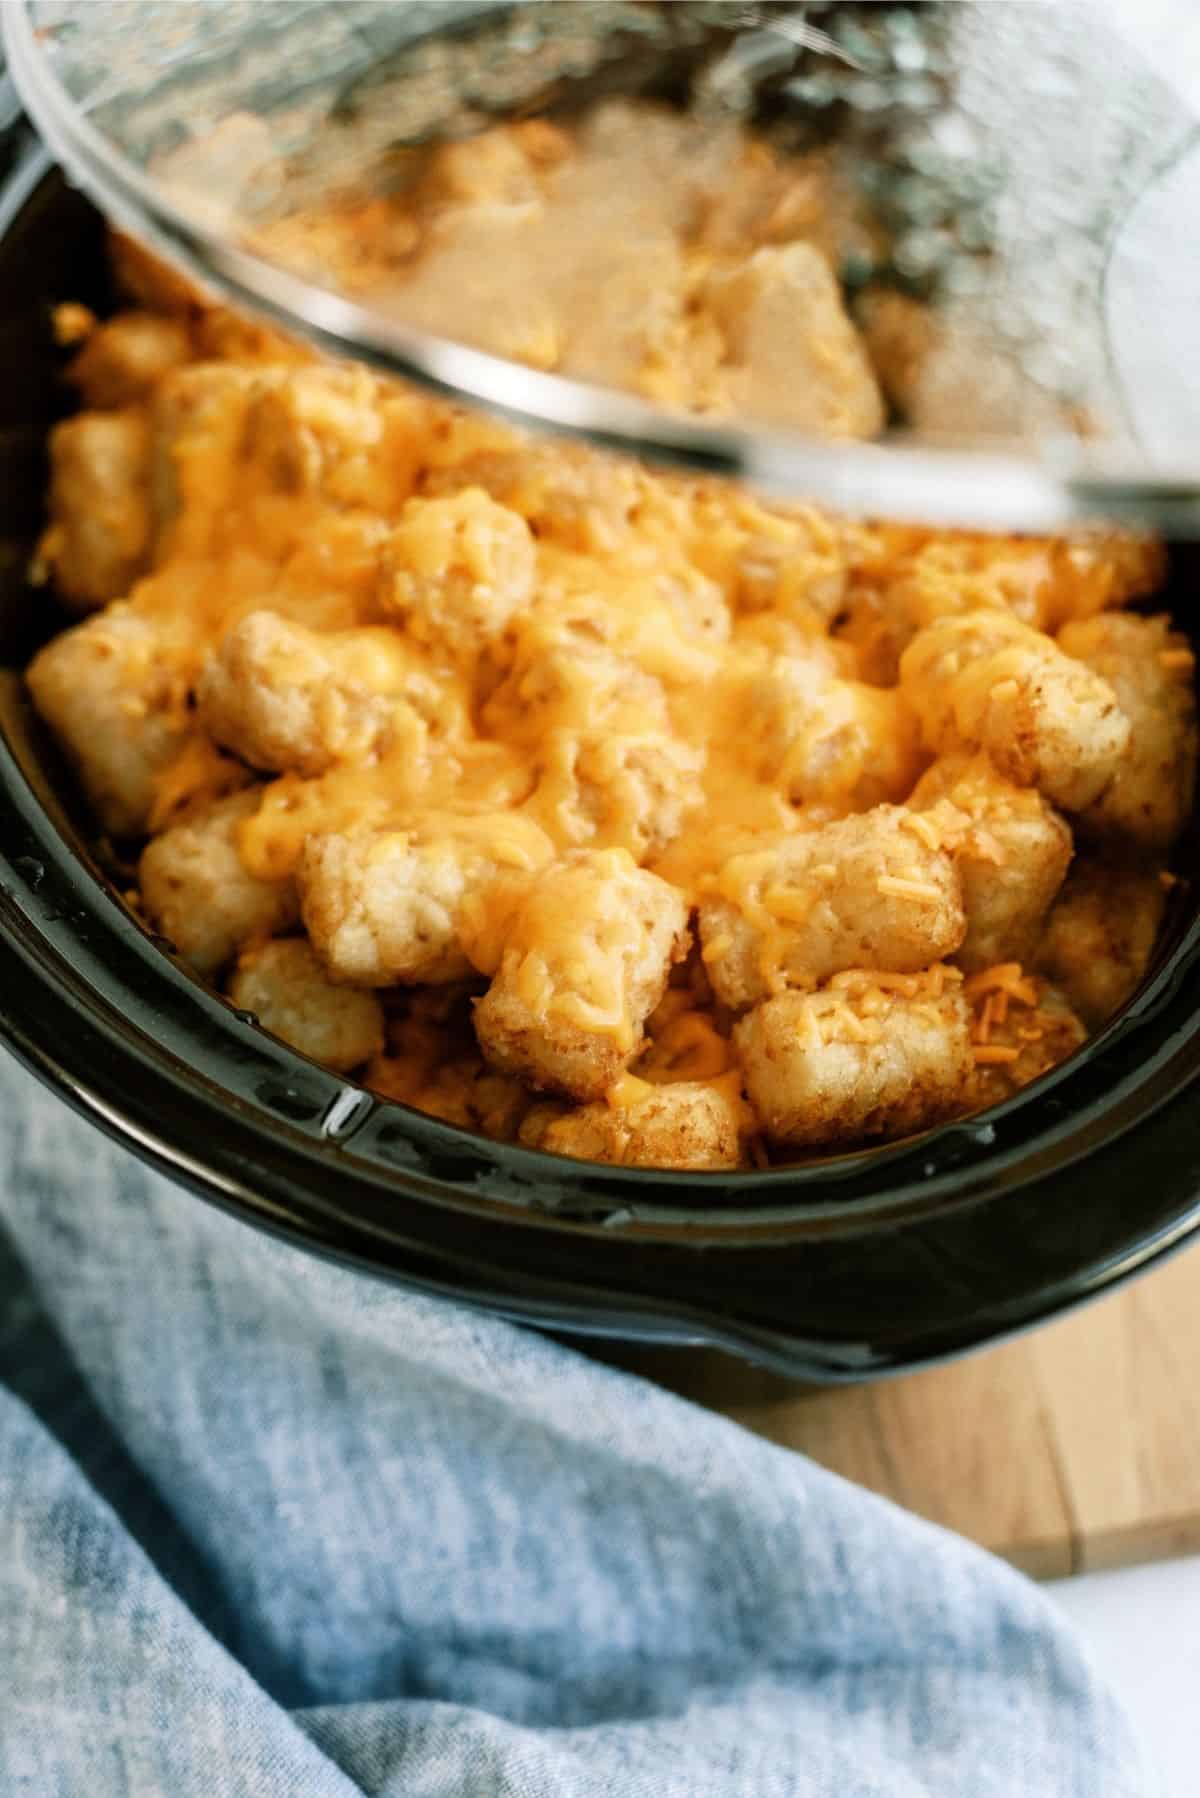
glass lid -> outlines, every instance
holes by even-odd
[[[859,512],[986,528],[1046,531],[1102,515],[1200,536],[1200,270],[1200,43],[1189,0],[1149,8],[1124,0],[763,4],[732,0],[175,0],[14,0],[3,8],[6,57],[27,109],[56,158],[116,222],[209,286],[341,351],[521,420],[635,453],[742,476],[767,490]]]

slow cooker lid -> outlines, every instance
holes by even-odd
[[[1035,8],[1010,0],[943,5],[713,3],[709,0],[410,0],[187,0],[183,2],[20,0],[3,10],[7,56],[29,111],[55,155],[111,216],[200,278],[330,346],[537,425],[581,434],[618,448],[741,475],[766,488],[858,511],[993,528],[1050,530],[1097,512],[1200,535],[1200,399],[1178,375],[1200,346],[1200,264],[1190,241],[1200,209],[1200,152],[1192,143],[1200,96],[1174,77],[1187,9],[1171,7],[1171,40],[1114,0]],[[827,148],[871,205],[878,241],[847,245],[840,274],[850,294],[865,284],[899,290],[929,305],[956,379],[940,382],[952,401],[870,443],[822,441],[745,417],[714,421],[498,356],[406,322],[402,292],[383,303],[339,285],[334,266],[299,265],[271,225],[394,181],[398,161],[436,140],[470,135],[500,120],[573,117],[614,94],[685,108],[704,130],[747,124],[785,152]]]

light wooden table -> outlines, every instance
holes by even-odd
[[[1158,1558],[1200,1549],[1200,1247],[1194,1247],[1117,1292],[1013,1342],[947,1366],[875,1385],[831,1390],[802,1387],[713,1351],[625,1347],[603,1350],[604,1356],[663,1384],[985,1545],[1041,1579]]]

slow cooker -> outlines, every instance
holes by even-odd
[[[94,849],[90,820],[70,775],[27,704],[20,674],[31,653],[65,621],[25,574],[42,519],[46,429],[69,405],[49,316],[56,301],[81,300],[100,313],[111,308],[102,217],[59,171],[6,95],[0,270],[6,295],[0,391],[0,638],[4,671],[0,686],[0,1030],[12,1051],[93,1122],[174,1178],[253,1224],[369,1271],[541,1326],[634,1338],[719,1345],[800,1377],[837,1382],[897,1371],[985,1343],[1104,1290],[1185,1242],[1200,1223],[1200,910],[1195,829],[1180,846],[1166,923],[1147,980],[1122,1012],[1068,1061],[998,1109],[900,1143],[763,1171],[696,1175],[576,1163],[476,1137],[384,1100],[289,1051],[198,981],[128,910]],[[1179,543],[1162,605],[1187,629],[1197,553]]]

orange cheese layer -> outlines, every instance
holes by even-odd
[[[304,408],[288,399],[295,368],[220,364],[243,378],[217,385],[190,429],[163,450],[175,506],[158,536],[154,568],[133,588],[131,607],[153,621],[195,673],[238,620],[264,608],[329,636],[341,674],[369,692],[397,693],[414,668],[429,676],[438,715],[417,728],[397,728],[384,751],[309,780],[286,772],[267,786],[258,815],[243,829],[242,854],[255,874],[287,874],[311,831],[396,827],[431,810],[452,809],[491,815],[517,810],[540,823],[556,845],[638,849],[644,791],[616,765],[619,740],[654,738],[692,771],[680,834],[656,848],[648,863],[690,893],[748,838],[801,825],[806,811],[786,762],[776,768],[758,730],[762,683],[779,659],[757,612],[740,612],[739,594],[750,576],[789,599],[785,647],[792,662],[813,665],[815,684],[795,718],[795,732],[811,736],[827,709],[838,721],[823,755],[821,795],[837,794],[841,759],[846,801],[862,768],[863,746],[877,736],[879,690],[854,679],[853,652],[835,653],[806,591],[826,588],[846,558],[841,527],[807,509],[774,512],[735,492],[612,466],[598,457],[563,450],[560,478],[542,478],[547,452],[484,420],[477,421],[386,386],[363,372],[304,368]],[[389,620],[383,598],[392,529],[406,503],[469,480],[500,453],[516,465],[502,499],[528,511],[536,535],[534,591],[497,643],[460,653],[414,639],[403,619]],[[562,755],[585,737],[604,803],[572,803]],[[187,765],[166,778],[198,792],[196,751],[189,748]],[[346,441],[367,441],[371,455],[346,454]],[[287,684],[286,658],[272,673]]]
[[[475,816],[478,830],[502,840],[516,817],[541,827],[555,848],[621,848],[695,898],[719,887],[728,861],[771,837],[908,794],[923,764],[899,692],[864,681],[857,646],[833,632],[841,595],[896,575],[930,537],[845,524],[802,506],[772,507],[725,485],[659,475],[579,450],[532,443],[499,424],[428,401],[360,370],[266,359],[257,338],[252,358],[192,366],[181,376],[206,388],[180,428],[160,429],[156,480],[169,494],[150,569],[130,597],[194,677],[240,619],[265,609],[322,634],[343,678],[365,693],[396,696],[395,725],[383,746],[311,778],[286,770],[265,784],[257,813],[241,826],[240,851],[251,873],[276,879],[293,871],[312,832],[401,829],[433,812]],[[535,564],[531,590],[496,640],[446,640],[394,610],[397,523],[404,515],[404,552],[413,578],[439,579],[438,559],[421,566],[421,505],[477,484],[530,524]],[[199,740],[162,777],[161,814],[227,779],[227,768]],[[764,890],[760,905],[766,942],[820,889],[809,894]],[[646,842],[646,820],[662,796],[640,758],[662,763],[677,788],[667,827]],[[487,588],[486,543],[463,575]],[[169,385],[150,405],[151,421],[172,415]],[[412,677],[425,683],[419,707],[400,702]],[[987,579],[987,556],[975,545],[976,587]],[[996,567],[1003,578],[1012,546],[997,542]],[[947,575],[942,603],[954,610],[956,583]],[[285,686],[291,676],[285,655],[271,673]]]

